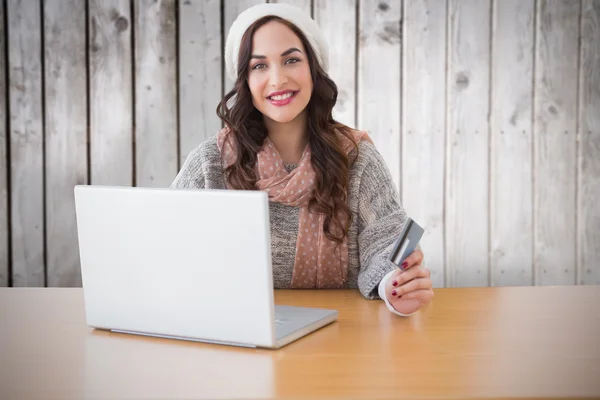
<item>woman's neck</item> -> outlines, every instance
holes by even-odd
[[[281,123],[265,118],[264,122],[268,132],[268,137],[280,154],[285,164],[298,164],[301,159],[308,141],[307,122],[305,114],[303,113],[293,120],[287,123]]]

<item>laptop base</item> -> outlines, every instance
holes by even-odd
[[[338,316],[338,312],[333,310],[288,306],[275,306],[276,336],[276,341],[275,345],[271,347],[254,345],[246,343],[232,342],[181,336],[142,332],[119,329],[96,328],[118,333],[169,339],[189,341],[230,346],[253,348],[257,348],[278,349],[336,321]]]

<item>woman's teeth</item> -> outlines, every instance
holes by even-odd
[[[293,92],[289,92],[283,95],[281,95],[273,96],[269,97],[270,99],[278,101],[280,100],[284,100],[290,98],[293,94]]]

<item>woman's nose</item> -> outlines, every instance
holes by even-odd
[[[270,82],[272,87],[280,87],[286,83],[287,83],[287,77],[285,73],[282,68],[278,67],[275,67],[271,69]]]

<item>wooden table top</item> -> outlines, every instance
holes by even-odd
[[[526,287],[438,289],[433,303],[412,317],[404,318],[391,314],[382,302],[365,300],[355,291],[275,291],[276,304],[334,308],[339,310],[339,321],[278,350],[250,349],[97,331],[86,326],[82,290],[62,288],[0,288],[0,399],[108,399],[259,398],[562,398],[600,397],[600,286],[570,286],[566,287]]]

